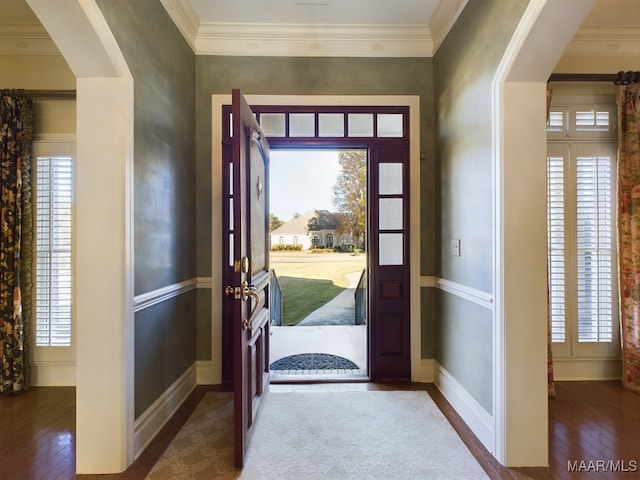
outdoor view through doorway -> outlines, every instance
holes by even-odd
[[[311,380],[368,377],[367,334],[367,151],[362,149],[337,150],[317,149],[273,149],[270,156],[269,225],[270,266],[272,275],[271,325],[269,343],[271,380]]]

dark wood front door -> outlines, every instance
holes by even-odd
[[[407,381],[411,379],[410,308],[410,241],[412,229],[419,229],[419,225],[410,225],[409,207],[410,203],[410,141],[409,108],[405,106],[328,106],[252,105],[252,109],[265,132],[273,149],[359,149],[368,151],[368,180],[367,184],[368,220],[367,245],[368,295],[367,314],[368,336],[368,369],[371,380]],[[223,225],[230,225],[222,239],[225,265],[225,278],[233,278],[234,243],[238,241],[234,228],[235,216],[226,214],[234,209],[234,191],[231,185],[231,193],[223,193]],[[223,147],[223,179],[233,177],[236,169],[232,156],[233,132],[238,131],[238,114],[226,105],[222,113]],[[222,366],[223,383],[230,382],[236,367],[231,345],[234,330],[225,317],[223,325]],[[268,184],[265,177],[265,190]]]
[[[233,344],[233,370],[235,425],[235,465],[242,468],[250,442],[255,421],[269,385],[269,318],[268,291],[270,278],[267,247],[268,217],[267,199],[269,146],[250,108],[239,90],[234,90],[232,94],[232,160],[229,166],[229,191],[230,213],[228,238],[229,246],[229,266],[227,280],[232,279],[225,289],[225,315],[231,325]]]

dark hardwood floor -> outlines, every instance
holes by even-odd
[[[546,468],[506,468],[499,464],[480,443],[435,387],[431,384],[361,384],[360,388],[376,390],[406,389],[427,391],[485,470],[491,479],[542,480],[586,479],[640,479],[640,395],[623,390],[617,381],[599,382],[559,382],[556,387],[557,397],[549,400],[549,422],[550,466]],[[151,444],[125,473],[114,475],[75,475],[75,388],[33,388],[19,397],[0,397],[0,479],[7,480],[123,479],[130,480],[144,479],[207,391],[220,390],[219,387],[202,387],[197,388]],[[273,388],[281,390],[300,388],[296,386],[277,385]],[[325,384],[305,388],[328,388]]]

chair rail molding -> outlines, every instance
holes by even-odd
[[[422,276],[420,280],[420,286],[424,288],[437,288],[443,291],[472,302],[485,308],[493,310],[494,306],[494,299],[493,294],[446,279],[440,278],[436,276]]]

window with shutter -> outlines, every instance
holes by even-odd
[[[564,158],[560,156],[549,156],[547,160],[547,214],[549,285],[551,333],[553,342],[565,342],[565,222],[564,199]]]
[[[596,359],[614,359],[619,357],[619,337],[616,270],[615,193],[616,125],[611,120],[615,118],[615,104],[604,102],[602,97],[592,104],[585,103],[585,96],[573,98],[560,95],[552,106],[548,124],[547,165],[547,219],[549,310],[554,357],[569,361],[576,358],[581,366]],[[590,372],[581,368],[568,370],[571,374],[595,379]]]
[[[577,284],[578,318],[578,342],[612,342],[613,292],[612,263],[614,259],[612,252],[613,243],[612,208],[612,159],[607,157],[587,157],[579,156],[576,160],[576,177],[577,201],[576,205],[577,233]]]
[[[36,296],[35,314],[36,320],[35,336],[36,346],[71,346],[72,272],[71,268],[72,252],[72,216],[73,174],[72,158],[68,156],[43,156],[37,158],[36,167]]]

